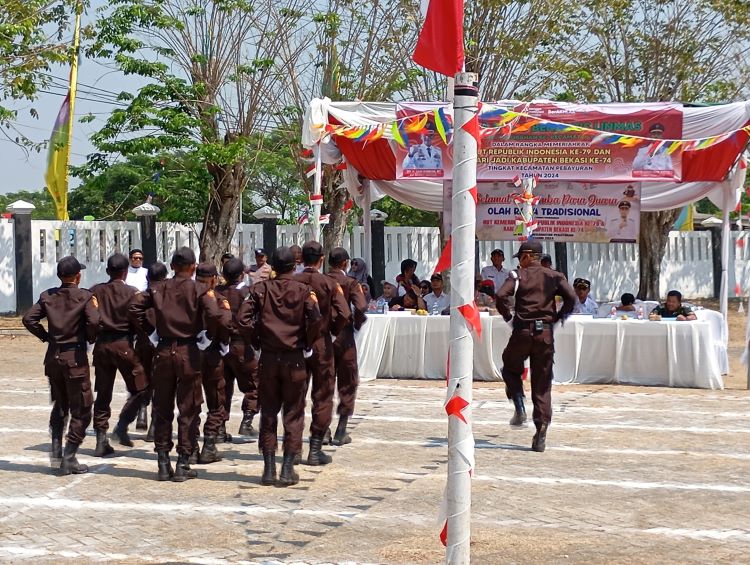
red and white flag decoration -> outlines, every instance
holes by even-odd
[[[305,171],[306,177],[311,177],[315,175],[316,173],[316,164],[314,163],[310,163],[312,164],[309,164]]]
[[[420,32],[415,50],[412,57],[415,63],[434,71],[452,77],[464,68],[463,24],[464,0],[430,0],[423,26]]]

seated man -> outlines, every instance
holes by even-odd
[[[573,285],[575,293],[578,299],[573,310],[573,314],[596,315],[598,310],[597,302],[590,296],[589,296],[591,284],[587,279],[579,278],[575,278]]]
[[[635,298],[631,293],[624,293],[621,297],[620,305],[617,307],[617,311],[630,312],[636,311]]]
[[[676,290],[670,290],[667,295],[666,303],[662,306],[657,306],[649,315],[649,320],[658,320],[662,318],[673,318],[679,321],[687,321],[696,320],[697,318],[691,308],[682,305],[682,296],[680,292]]]
[[[502,266],[505,258],[503,250],[498,248],[493,250],[490,257],[492,263],[481,270],[481,276],[482,280],[492,280],[495,288],[495,292],[498,292],[509,275],[509,271]]]
[[[389,309],[392,311],[399,311],[411,309],[423,310],[427,310],[424,299],[416,293],[413,289],[408,289],[404,295],[392,299],[389,303]]]
[[[450,297],[443,290],[443,279],[441,274],[436,273],[431,276],[431,282],[432,292],[422,297],[426,306],[426,310],[431,313],[436,309],[438,313],[442,313],[447,310],[450,314]]]

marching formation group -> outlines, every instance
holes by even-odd
[[[293,250],[281,246],[272,255],[271,266],[276,276],[245,285],[245,265],[237,258],[223,260],[221,279],[214,263],[197,263],[193,250],[184,247],[175,251],[170,264],[174,276],[168,279],[166,265],[157,262],[148,269],[148,285],[142,292],[125,283],[130,262],[118,252],[107,260],[108,280],[89,289],[79,288],[83,266],[72,256],[61,259],[56,270],[62,286],[45,291],[23,318],[24,327],[48,345],[44,363],[53,402],[50,421],[52,459],[60,460],[61,475],[85,473],[88,469],[75,458],[92,418],[96,436],[95,456],[103,457],[114,453],[107,437],[116,372],[120,371],[129,394],[112,435],[122,446],[134,446],[127,429],[153,403],[148,439],[153,438],[158,459],[158,480],[180,482],[198,476],[191,465],[222,460],[217,444],[225,439],[234,382],[243,393],[241,434],[257,436],[264,463],[261,484],[284,486],[296,484],[300,480],[293,466],[301,462],[306,396],[311,385],[312,414],[307,465],[329,464],[332,458],[321,449],[327,443],[340,446],[352,442],[346,428],[353,413],[359,378],[354,333],[365,323],[367,304],[360,282],[346,275],[350,259],[346,249],[336,247],[328,254],[328,274],[321,273],[325,257],[322,246],[313,240],[302,247],[303,268],[298,268]],[[277,475],[277,431],[279,412],[284,423],[283,462]],[[177,406],[177,462],[173,468],[170,458],[175,402]],[[334,435],[330,434],[335,388],[339,388],[338,423]],[[200,416],[205,394],[207,414],[203,429],[204,444],[199,450]],[[94,344],[92,359],[95,373],[95,392],[91,385],[87,344]],[[258,435],[251,425],[256,414],[261,414]],[[66,443],[63,450],[63,436],[68,419]]]

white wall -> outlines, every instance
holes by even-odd
[[[14,226],[11,220],[4,219],[0,219],[0,313],[16,312],[15,284],[15,251],[13,233]]]

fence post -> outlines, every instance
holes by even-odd
[[[569,278],[568,269],[568,265],[567,242],[554,242],[555,258],[555,267],[557,271],[562,272],[565,276]]]
[[[140,222],[141,234],[141,247],[144,257],[143,266],[147,268],[157,262],[157,245],[156,222],[156,215],[160,212],[160,208],[151,203],[151,197],[147,197],[147,201],[132,210]]]
[[[33,267],[31,237],[31,215],[36,206],[19,199],[8,206],[6,210],[13,215],[14,233],[15,275],[16,315],[22,315],[31,308],[34,302],[33,289]]]
[[[263,227],[263,241],[262,246],[268,255],[269,259],[277,247],[277,227],[278,221],[281,216],[278,212],[270,207],[266,206],[254,212],[253,216],[260,221]]]
[[[381,281],[385,279],[386,271],[385,238],[385,221],[388,216],[386,213],[373,208],[370,212],[370,216],[372,236],[372,246],[371,257],[372,257],[371,274],[374,288],[370,290],[373,297],[379,297],[382,293],[382,286]]]
[[[713,276],[713,298],[719,298],[721,293],[722,267],[722,231],[721,226],[717,226],[711,225],[709,230],[711,234],[712,250]]]

